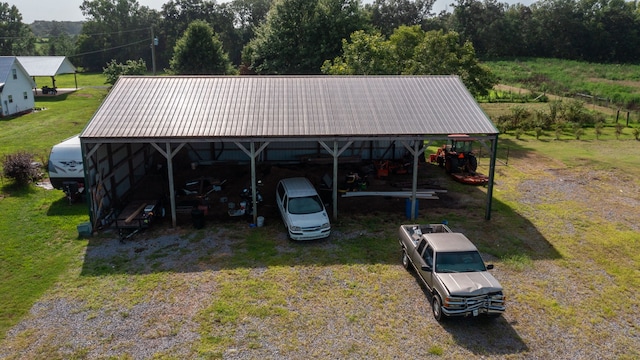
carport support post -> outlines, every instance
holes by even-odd
[[[333,190],[332,188],[333,216],[334,220],[337,220],[337,190],[338,160],[339,156],[347,149],[353,144],[353,141],[349,141],[339,150],[339,145],[337,140],[334,140],[334,146],[332,150],[325,142],[321,141],[318,142],[329,154],[333,156]]]
[[[173,155],[171,151],[171,145],[168,141],[166,144],[166,151],[167,165],[169,186],[170,200],[171,211],[172,217],[172,226],[175,228],[177,225],[176,207],[173,171],[172,159]]]
[[[252,200],[252,210],[253,224],[257,224],[257,198],[256,200],[257,194],[256,167],[256,158],[255,144],[252,140],[250,144],[251,170],[251,178]]]
[[[413,157],[413,170],[412,185],[411,208],[410,212],[411,216],[411,220],[416,220],[416,197],[417,189],[418,167],[418,163],[420,152],[419,141],[415,140],[413,149],[412,153]]]
[[[489,179],[487,191],[487,203],[485,213],[485,219],[490,221],[491,217],[492,198],[494,179],[496,162],[498,139],[498,134],[496,134],[494,139],[491,140],[491,155],[490,160]]]
[[[419,156],[423,153],[426,146],[424,146],[424,140],[420,139],[421,140],[414,140],[413,148],[406,142],[402,140],[402,143],[406,149],[410,152],[413,157],[413,170],[412,183],[411,206],[411,221],[416,219],[415,213],[417,188],[418,166]],[[422,149],[420,146],[421,141],[423,144]]]
[[[332,193],[332,206],[333,220],[337,220],[338,210],[337,202],[338,200],[337,196],[338,190],[337,177],[338,179],[338,142],[334,140],[334,144],[333,157],[334,155],[333,164],[333,170]]]
[[[257,222],[257,192],[256,169],[256,158],[271,142],[264,142],[256,151],[255,146],[255,142],[251,140],[250,145],[250,149],[248,150],[239,142],[234,142],[237,147],[243,151],[246,155],[250,157],[251,175],[252,198],[253,214],[253,223],[256,224]]]

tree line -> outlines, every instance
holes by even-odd
[[[141,5],[135,0],[84,0],[80,8],[86,19],[78,36],[70,36],[56,28],[49,34],[47,46],[36,48],[36,37],[22,19],[18,8],[0,2],[0,55],[66,55],[78,66],[87,71],[101,71],[109,63],[141,59],[147,64],[155,63],[159,69],[172,69],[177,48],[192,23],[205,24],[211,28],[214,41],[236,71],[245,74],[286,74],[365,73],[359,66],[369,61],[368,73],[407,73],[426,72],[440,64],[424,57],[447,58],[447,54],[438,53],[438,46],[444,46],[460,56],[469,56],[469,51],[480,59],[491,59],[521,57],[543,57],[613,63],[632,63],[640,60],[640,5],[622,0],[542,0],[529,5],[500,3],[495,0],[457,0],[450,12],[432,13],[434,0],[377,0],[364,4],[357,0],[235,0],[223,3],[206,0],[168,0],[159,11]],[[198,43],[196,38],[193,43],[181,46],[183,52]],[[464,66],[465,59],[457,59],[458,66]],[[208,30],[191,29],[206,35]]]

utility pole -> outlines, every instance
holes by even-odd
[[[156,67],[155,52],[155,48],[158,44],[158,40],[154,35],[154,31],[152,26],[151,28],[151,46],[152,66],[152,72],[155,77],[156,73]]]

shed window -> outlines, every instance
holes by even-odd
[[[23,92],[23,97],[25,100],[28,99],[28,95],[27,92]]]
[[[8,102],[11,103],[13,102],[13,98],[12,95],[8,95]]]
[[[12,69],[12,71],[13,79],[17,79],[17,71],[16,69]]]

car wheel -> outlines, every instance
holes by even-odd
[[[432,310],[434,318],[439,322],[444,321],[445,317],[442,312],[442,303],[440,297],[436,294],[435,293],[432,297]]]
[[[402,254],[402,265],[403,265],[405,269],[410,270],[410,267],[408,254],[407,254],[405,249],[403,249]]]

